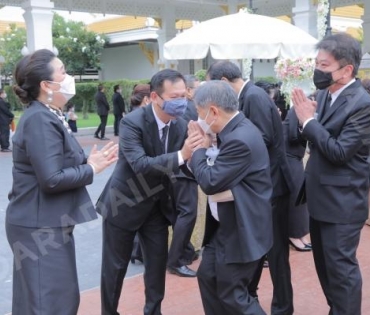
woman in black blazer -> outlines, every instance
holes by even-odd
[[[62,108],[75,93],[74,79],[66,73],[63,63],[49,50],[43,49],[23,58],[16,67],[14,92],[27,107],[20,120],[13,141],[13,183],[6,215],[6,230],[8,240],[14,255],[13,302],[12,315],[37,315],[41,314],[66,315],[76,315],[79,303],[79,291],[76,268],[73,231],[74,225],[95,219],[96,215],[94,208],[85,186],[92,183],[94,174],[100,172],[117,160],[117,145],[110,143],[98,152],[95,145],[88,159],[72,134],[62,112]]]

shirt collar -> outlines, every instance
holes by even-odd
[[[157,115],[154,109],[154,105],[152,102],[152,110],[158,127],[158,130],[162,130],[166,125],[169,126],[170,126],[171,120],[166,124],[160,120],[160,119]]]
[[[335,100],[337,99],[344,89],[345,89],[350,85],[356,81],[356,80],[354,77],[352,80],[338,90],[331,94],[331,104],[334,104]]]
[[[223,127],[220,131],[219,133],[234,119],[239,113],[239,111],[236,111],[235,113]]]

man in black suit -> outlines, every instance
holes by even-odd
[[[189,136],[194,132],[199,132],[199,124],[205,133],[209,130],[217,134],[217,145],[219,152],[217,156],[213,156],[212,161],[207,157],[209,144],[208,138],[205,134],[203,145],[196,149],[191,157],[190,168],[203,191],[208,195],[208,203],[203,255],[197,274],[205,315],[245,315],[250,314],[259,315],[266,314],[262,309],[257,300],[249,295],[248,286],[259,264],[260,259],[268,252],[272,245],[272,211],[270,202],[272,187],[269,166],[269,157],[261,135],[257,128],[238,110],[238,100],[236,94],[227,83],[220,81],[210,81],[198,88],[194,98],[199,114],[199,122],[190,122],[189,127]]]
[[[102,315],[116,315],[123,282],[132,251],[134,236],[138,233],[143,254],[145,270],[144,278],[145,288],[145,299],[144,315],[161,315],[161,303],[164,297],[166,264],[168,253],[168,227],[173,220],[174,211],[171,204],[173,172],[178,172],[181,165],[190,157],[192,148],[183,144],[187,135],[187,122],[181,118],[186,108],[185,85],[183,76],[175,70],[165,69],[154,75],[151,81],[151,105],[139,108],[127,115],[121,121],[120,130],[119,159],[111,177],[106,185],[98,202],[98,211],[104,217],[103,226],[103,253],[101,283]],[[186,142],[191,142],[193,138],[188,138]],[[197,137],[200,142],[202,137]]]
[[[103,85],[99,83],[98,88],[98,90],[95,96],[95,100],[97,107],[97,114],[99,115],[100,119],[100,123],[96,131],[95,132],[94,137],[103,140],[108,140],[110,139],[105,137],[105,130],[107,122],[108,115],[110,108],[108,101],[104,92],[105,90]],[[99,134],[100,132],[100,136],[99,138]]]
[[[117,136],[119,135],[119,125],[120,121],[125,113],[126,113],[124,100],[122,96],[122,91],[120,85],[115,85],[114,88],[114,93],[112,97],[113,109],[113,113],[115,118],[114,123],[114,135]]]
[[[360,42],[346,34],[340,33],[326,37],[317,44],[318,52],[313,80],[319,91],[317,95],[317,104],[306,97],[300,89],[293,90],[292,98],[296,114],[300,122],[302,134],[309,142],[310,154],[305,175],[305,190],[310,219],[310,233],[316,270],[324,293],[332,315],[361,315],[362,283],[361,274],[356,255],[361,230],[367,218],[368,212],[369,170],[367,159],[369,153],[370,135],[370,97],[361,85],[360,80],[356,78],[362,55]]]
[[[5,101],[6,97],[6,93],[4,90],[0,89],[0,138],[1,152],[12,152],[9,148],[10,144],[9,140],[10,134],[10,124],[14,118],[14,114],[10,111],[10,105],[9,103]]]
[[[185,266],[191,264],[194,260],[198,258],[199,254],[195,252],[194,246],[190,242],[191,237],[195,224],[197,215],[198,195],[198,185],[194,178],[186,175],[182,171],[176,176],[176,180],[173,184],[174,200],[173,200],[176,213],[175,221],[173,224],[173,231],[171,244],[168,257],[168,272],[184,277],[196,277],[196,272]],[[187,107],[183,117],[186,121],[197,120],[197,112],[193,100],[194,92],[201,82],[193,75],[185,75]]]
[[[237,65],[229,61],[220,61],[211,65],[207,72],[207,79],[214,80],[223,80],[229,83],[239,97],[239,110],[259,129],[261,133],[269,154],[270,164],[270,168],[273,190],[271,201],[273,212],[273,233],[274,241],[273,246],[267,255],[271,277],[274,286],[272,303],[271,308],[271,314],[276,315],[289,315],[293,314],[293,297],[289,259],[288,211],[289,197],[290,189],[292,181],[286,159],[281,119],[276,106],[267,93],[262,89],[256,86],[249,80],[244,82],[241,72]],[[257,289],[263,267],[263,258],[249,288],[251,295],[257,297]]]

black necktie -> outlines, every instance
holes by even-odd
[[[332,97],[330,93],[328,93],[325,103],[322,113],[322,117],[324,117],[325,113],[327,113],[329,110],[331,105]]]
[[[167,149],[166,151],[166,141],[168,130],[169,129],[168,125],[166,125],[162,128],[161,145],[162,149],[162,153],[166,153]]]
[[[217,141],[217,148],[219,148],[221,143],[221,141],[219,136],[217,133],[216,137]]]

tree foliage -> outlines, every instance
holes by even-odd
[[[0,55],[4,57],[4,62],[1,67],[1,75],[6,78],[11,77],[15,67],[16,63],[20,60],[22,56],[21,51],[26,42],[26,29],[17,27],[17,25],[13,23],[14,24],[9,24],[9,30],[3,33],[3,34],[0,38]]]
[[[65,64],[68,72],[74,75],[82,75],[86,68],[100,69],[101,65],[100,60],[103,49],[108,40],[107,36],[102,34],[98,34],[94,32],[86,30],[84,23],[73,21],[67,21],[58,14],[54,14],[52,33],[53,33],[53,42],[59,52],[59,57]]]
[[[58,57],[63,61],[69,73],[73,75],[82,75],[87,68],[100,69],[101,65],[100,60],[103,49],[108,40],[107,36],[86,30],[85,23],[73,21],[67,21],[59,15],[54,13],[52,28],[53,44],[59,51]],[[6,77],[10,77],[14,70],[15,66],[22,56],[21,51],[26,44],[27,40],[26,29],[19,27],[14,24],[10,24],[8,31],[4,32],[0,39],[0,55],[4,57],[4,62],[1,68],[1,74]]]

